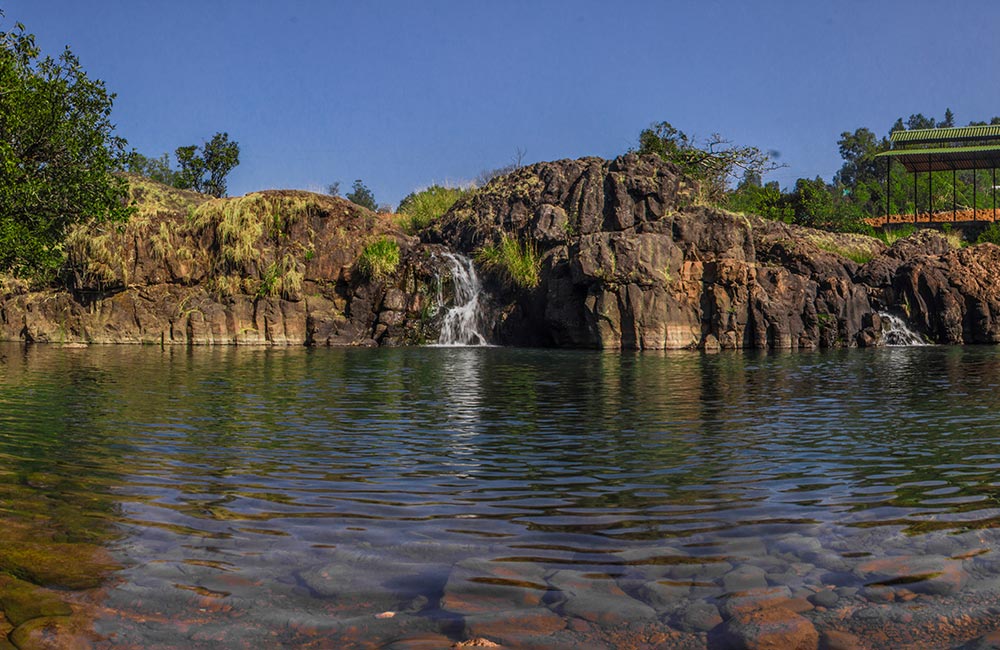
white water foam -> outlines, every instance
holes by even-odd
[[[454,294],[453,302],[444,315],[437,346],[485,346],[489,345],[482,331],[485,327],[485,315],[482,311],[480,301],[482,294],[481,284],[471,259],[458,254],[444,253],[443,256],[448,263],[452,278]],[[438,295],[438,305],[443,306],[444,302],[441,287],[439,282]]]
[[[915,332],[908,327],[905,320],[896,315],[885,312],[878,312],[883,322],[882,329],[882,336],[884,344],[891,347],[923,346],[928,344],[921,335]]]

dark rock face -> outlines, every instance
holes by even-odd
[[[853,281],[859,264],[826,249],[858,249],[875,255],[885,248],[878,240],[847,235],[833,235],[690,204],[691,189],[673,166],[652,156],[628,155],[610,162],[594,158],[536,164],[492,183],[458,205],[423,238],[473,253],[484,244],[496,242],[504,232],[537,244],[541,258],[541,284],[528,292],[493,286],[499,305],[496,335],[503,343],[631,349],[724,348],[803,348],[867,345],[878,343],[878,323],[867,288]]]
[[[452,249],[470,256],[513,239],[538,257],[538,286],[518,287],[498,273],[486,277],[493,342],[502,344],[623,349],[800,349],[881,345],[884,310],[899,314],[930,341],[949,343],[1000,343],[1000,247],[985,244],[956,250],[937,232],[924,231],[887,246],[867,236],[827,233],[693,204],[694,189],[673,166],[655,157],[630,154],[611,161],[595,158],[538,163],[497,179],[462,200],[419,238],[406,236],[390,220],[338,199],[301,192],[263,192],[220,201],[148,187],[147,210],[120,232],[88,232],[70,247],[72,291],[29,291],[0,281],[0,338],[9,340],[213,344],[406,345],[438,338],[437,295],[448,273],[441,254]],[[382,236],[397,242],[401,258],[394,271],[373,279],[358,272],[364,246]]]
[[[342,200],[303,192],[262,192],[239,198],[205,202],[204,198],[135,216],[123,232],[104,236],[90,231],[81,239],[86,249],[75,251],[80,263],[73,267],[72,290],[0,290],[0,339],[46,342],[291,345],[395,345],[419,343],[437,336],[432,315],[439,271],[438,250],[402,233],[387,219]],[[358,272],[358,261],[367,243],[384,236],[398,243],[400,259],[396,269],[384,277],[370,278]]]

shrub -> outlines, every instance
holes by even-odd
[[[1000,224],[994,222],[989,225],[979,236],[977,239],[977,243],[991,243],[1000,245]]]
[[[522,245],[515,236],[504,233],[501,238],[499,245],[487,244],[480,249],[476,256],[476,260],[488,271],[499,274],[506,284],[526,289],[535,288],[540,282],[540,258],[537,250],[533,243],[528,242]]]
[[[373,280],[383,280],[396,271],[400,260],[400,251],[398,243],[394,240],[387,237],[381,237],[365,247],[357,262],[357,268],[363,276]]]
[[[433,185],[425,189],[408,195],[400,202],[397,212],[404,217],[400,221],[400,226],[407,232],[412,234],[425,228],[441,217],[461,198],[468,194],[471,190]]]

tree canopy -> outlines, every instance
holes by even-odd
[[[361,179],[356,179],[352,185],[352,191],[347,193],[345,196],[346,199],[358,205],[373,211],[377,210],[377,205],[374,194],[363,182]]]
[[[746,173],[759,176],[778,167],[770,158],[768,154],[753,146],[737,146],[715,133],[700,145],[691,137],[665,121],[653,125],[640,133],[638,153],[653,153],[667,161],[676,164],[686,176],[699,181],[703,198],[714,203],[724,199],[731,183]]]
[[[129,214],[126,181],[113,173],[123,168],[126,140],[116,136],[110,118],[114,95],[108,92],[103,81],[88,79],[77,57],[67,48],[57,58],[42,56],[33,36],[18,22],[12,31],[0,31],[0,205],[0,271],[24,275],[54,270],[63,261],[62,241],[69,225],[88,220],[125,220]]]
[[[219,132],[214,135],[210,141],[202,145],[200,154],[196,145],[178,147],[175,152],[180,168],[174,180],[174,186],[184,189],[190,189],[217,197],[225,196],[227,189],[227,177],[230,171],[238,165],[240,149],[237,142],[229,140],[228,132]]]

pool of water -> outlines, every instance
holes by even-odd
[[[1000,513],[1000,352],[992,348],[913,348],[785,354],[643,354],[467,348],[306,350],[97,347],[78,349],[0,344],[0,518],[0,604],[6,608],[4,577],[43,588],[69,604],[71,612],[44,612],[49,630],[113,648],[432,648],[484,639],[512,648],[726,647],[751,634],[745,627],[767,612],[776,633],[853,640],[861,647],[954,647],[1000,628],[1000,558],[996,528]],[[41,617],[9,612],[0,630],[16,640],[38,630]]]

